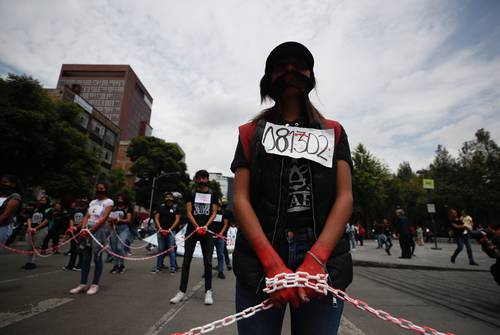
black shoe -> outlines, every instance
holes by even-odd
[[[391,254],[389,249],[385,249],[385,250],[390,257]]]
[[[218,274],[218,278],[223,279],[227,278],[226,277],[223,272],[219,272]]]
[[[29,270],[35,269],[37,267],[35,263],[29,262],[22,266],[22,269]]]
[[[230,271],[232,270],[232,266],[229,264],[227,264],[227,270]]]
[[[451,263],[455,264],[453,263],[455,263],[455,259],[452,255],[451,259]]]
[[[72,269],[75,271],[81,271],[81,266],[77,266]]]
[[[119,267],[115,265],[110,272],[112,274],[120,273],[119,272]]]
[[[76,271],[74,267],[65,266],[61,268],[63,269],[61,270],[68,271]]]
[[[479,264],[473,261],[472,260],[469,264],[474,266],[478,266]]]
[[[125,266],[123,265],[121,266],[119,266],[118,269],[117,273],[119,274],[123,274],[125,271]]]

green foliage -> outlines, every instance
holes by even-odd
[[[25,185],[43,187],[52,196],[61,198],[84,195],[88,194],[93,185],[93,180],[98,170],[98,160],[88,149],[88,138],[77,129],[77,117],[79,113],[79,107],[72,103],[51,100],[38,81],[26,76],[18,76],[10,74],[6,79],[0,79],[0,109],[2,113],[0,120],[0,150],[2,154],[2,171],[18,175]]]
[[[149,209],[153,178],[157,177],[153,203],[155,206],[161,203],[164,191],[178,192],[184,195],[188,193],[189,177],[186,172],[186,164],[182,162],[183,156],[175,144],[167,143],[161,139],[154,137],[144,137],[141,136],[133,138],[127,152],[133,164],[130,170],[139,178],[135,185],[136,203]]]
[[[116,199],[117,195],[125,194],[131,202],[135,197],[134,191],[127,187],[126,180],[126,173],[124,169],[118,168],[112,168],[108,174],[107,177],[110,186],[109,191],[109,195],[112,199]]]

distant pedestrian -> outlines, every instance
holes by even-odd
[[[14,217],[21,206],[21,195],[16,191],[17,179],[14,175],[3,175],[0,180],[0,245],[6,244],[12,234],[14,227]]]
[[[454,209],[449,209],[449,224],[451,231],[452,229],[453,238],[457,246],[456,249],[451,257],[451,263],[455,263],[456,258],[463,248],[465,244],[470,265],[478,265],[474,260],[471,245],[469,233],[466,226],[464,224],[458,217],[457,211]]]
[[[381,244],[384,248],[386,252],[390,257],[391,254],[390,249],[391,249],[393,245],[392,240],[392,229],[390,221],[388,219],[384,218],[382,222],[382,233],[380,234]]]
[[[372,232],[374,235],[374,239],[376,240],[377,244],[377,249],[383,248],[382,247],[381,235],[383,232],[383,224],[379,223],[378,221],[374,221]]]
[[[365,238],[366,230],[363,225],[359,222],[357,223],[358,231],[358,237],[359,245],[362,246],[363,246],[364,238]]]
[[[213,245],[216,250],[217,258],[217,263],[218,278],[222,279],[226,278],[224,274],[224,259],[225,235],[229,226],[229,222],[222,207],[222,203],[220,201],[218,205],[218,210],[216,216],[210,230],[217,234],[213,238]]]
[[[62,205],[60,201],[55,201],[52,205],[52,214],[49,218],[48,227],[48,232],[43,242],[42,247],[42,251],[45,252],[48,248],[49,241],[52,241],[52,245],[51,249],[54,254],[59,254],[59,237],[62,229],[65,223],[64,221],[66,218],[62,210]]]
[[[408,219],[405,215],[404,209],[397,209],[396,212],[396,229],[398,236],[400,245],[402,252],[401,256],[398,258],[406,258],[410,259],[412,255],[411,250],[411,243],[412,237],[410,229],[410,224]]]
[[[416,231],[416,241],[417,245],[422,246],[424,245],[424,236],[423,229],[421,225],[418,225]]]

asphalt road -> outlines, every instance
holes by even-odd
[[[110,275],[111,264],[106,264],[101,284],[101,291],[95,296],[71,295],[67,292],[79,282],[79,272],[64,271],[60,268],[66,264],[68,258],[60,254],[39,260],[37,269],[28,271],[19,269],[26,257],[1,251],[0,259],[0,334],[72,334],[146,335],[169,334],[175,331],[186,331],[196,326],[202,325],[234,313],[234,276],[230,271],[225,279],[214,278],[213,285],[215,305],[209,306],[203,304],[204,290],[202,278],[202,264],[200,258],[193,261],[188,292],[190,297],[186,302],[176,305],[169,304],[169,300],[178,290],[180,274],[171,275],[166,272],[159,274],[150,274],[154,261],[127,262],[127,272],[121,275]],[[500,286],[496,285],[488,272],[409,270],[379,268],[355,267],[355,280],[348,290],[350,294],[394,315],[405,318],[419,324],[458,334],[500,334]],[[409,332],[389,323],[380,320],[347,304],[340,334],[348,335],[395,334],[404,334]],[[211,332],[215,334],[236,334],[236,327],[233,325]],[[283,334],[290,334],[286,319]],[[146,255],[144,250],[133,256]]]

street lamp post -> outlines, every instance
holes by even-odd
[[[156,175],[153,177],[151,193],[150,198],[150,208],[149,206],[150,220],[151,220],[153,212],[153,199],[156,186],[156,181],[161,178],[173,175],[178,175],[181,173],[177,172],[169,172],[165,173],[162,173],[157,176]]]
[[[435,246],[430,249],[436,250],[440,250],[442,249],[438,247],[437,240],[437,230],[436,223],[434,217],[435,212],[436,212],[435,208],[435,204],[430,202],[431,198],[430,194],[432,189],[433,191],[434,189],[434,180],[432,179],[423,179],[423,188],[427,190],[427,208],[428,214],[430,214],[432,226],[433,228],[434,240]]]

